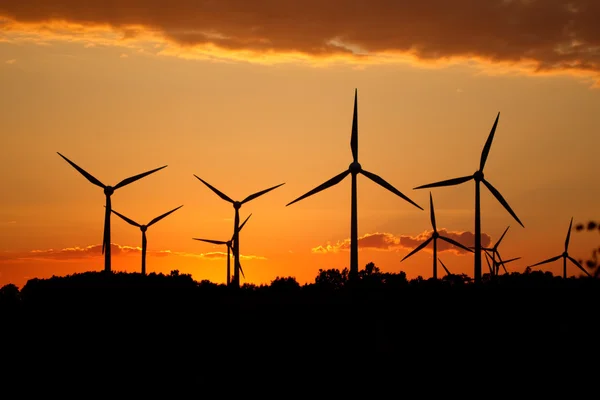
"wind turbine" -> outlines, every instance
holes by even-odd
[[[500,113],[498,114],[482,151],[479,169],[473,175],[456,178],[420,186],[413,189],[419,189],[436,187],[457,185],[471,180],[475,180],[475,246],[474,269],[474,279],[476,283],[481,282],[481,222],[480,199],[480,184],[482,181],[488,189],[521,226],[524,226],[498,190],[492,186],[492,184],[485,179],[483,170],[488,156],[499,119]]]
[[[567,277],[567,258],[573,263],[587,275],[591,277],[591,274],[586,270],[583,267],[579,262],[568,254],[568,247],[569,243],[573,219],[572,217],[571,220],[565,242],[564,252],[562,254],[548,259],[529,266],[530,268],[536,266],[543,264],[552,262],[557,260],[563,257],[563,278],[566,279]]]
[[[145,225],[140,224],[114,210],[110,211],[115,214],[129,224],[134,226],[139,227],[142,233],[142,264],[141,271],[142,275],[146,275],[146,251],[147,247],[146,230],[151,226],[183,206],[182,205],[155,218]]]
[[[283,183],[247,196],[243,201],[235,201],[208,183],[197,176],[193,175],[199,180],[225,201],[232,203],[235,211],[233,244],[234,262],[234,285],[239,288],[239,273],[240,269],[239,252],[239,210],[242,205],[285,184]]]
[[[230,272],[230,262],[231,252],[233,252],[233,243],[235,232],[231,239],[227,241],[221,241],[208,239],[194,238],[192,239],[218,245],[227,245],[227,274],[226,283],[228,287],[230,284],[231,273]],[[252,214],[250,214],[242,224],[239,228],[240,232]],[[245,276],[240,262],[240,272],[245,279]]]
[[[64,156],[61,153],[57,152],[59,156],[60,156],[85,177],[91,183],[104,189],[104,193],[106,198],[105,211],[104,230],[103,237],[102,252],[105,256],[105,272],[111,272],[111,258],[110,235],[111,197],[115,190],[132,183],[144,177],[167,167],[167,165],[127,178],[123,180],[113,187],[105,185],[97,179]]]
[[[499,271],[501,266],[503,268],[505,273],[508,274],[505,264],[521,259],[521,257],[512,258],[507,260],[503,260],[500,255],[500,253],[496,251],[495,255],[490,255],[491,251],[484,249],[485,254],[487,263],[490,270],[490,273],[493,277],[499,275]],[[494,256],[499,257],[497,261]],[[491,264],[489,263],[491,259]]]
[[[378,184],[422,210],[423,209],[379,176],[363,169],[361,165],[358,161],[358,137],[357,104],[357,90],[355,89],[354,107],[352,129],[350,145],[352,150],[353,160],[348,169],[291,202],[285,206],[288,206],[303,199],[335,185],[341,182],[347,175],[351,174],[352,179],[351,194],[351,231],[350,235],[351,241],[350,264],[350,279],[358,276],[358,232],[357,209],[357,175],[360,173]]]
[[[453,245],[463,249],[469,252],[473,252],[472,250],[456,241],[450,238],[442,236],[438,233],[436,226],[436,222],[433,203],[431,192],[430,193],[430,215],[433,232],[431,236],[402,259],[401,262],[403,261],[427,246],[431,242],[433,241],[433,278],[437,280],[437,239],[441,239]]]
[[[498,247],[502,240],[505,235],[510,227],[511,226],[508,226],[503,233],[496,243],[491,247],[482,247],[482,248],[485,252],[491,256],[493,262],[494,268],[492,274],[493,275],[497,275],[498,272],[498,268],[499,264],[496,264],[496,256],[500,257],[498,250]]]

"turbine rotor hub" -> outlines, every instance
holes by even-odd
[[[355,175],[362,171],[362,167],[360,163],[356,162],[352,162],[349,167],[350,172]]]
[[[242,204],[240,203],[242,202],[237,201],[236,200],[233,204],[234,209],[238,210],[240,209]]]
[[[473,174],[473,178],[478,182],[483,180],[484,178],[484,174],[483,172],[478,170]]]
[[[568,256],[568,254],[566,251],[562,253],[562,257],[565,258],[569,257]]]
[[[142,232],[146,232],[146,231],[148,227],[145,225],[141,225],[140,228]]]
[[[433,238],[435,239],[439,238],[440,235],[439,234],[437,231],[434,231],[432,235]]]
[[[112,186],[108,186],[104,188],[104,191],[105,195],[110,196],[114,193],[114,188]]]

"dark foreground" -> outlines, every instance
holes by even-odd
[[[382,274],[372,269],[361,272],[358,282],[350,282],[337,270],[321,271],[314,284],[301,286],[292,278],[278,278],[267,286],[246,285],[237,290],[205,281],[195,282],[186,274],[157,275],[88,273],[28,282],[21,290],[9,284],[0,290],[0,304],[3,381],[23,389],[22,380],[61,375],[60,382],[74,390],[84,385],[73,377],[88,379],[85,387],[117,393],[122,384],[153,395],[154,385],[169,373],[187,388],[192,382],[220,383],[222,390],[239,390],[253,384],[260,391],[267,387],[277,390],[317,385],[308,395],[313,396],[323,387],[344,388],[352,392],[353,385],[370,388],[406,385],[428,393],[471,393],[478,398],[491,398],[481,394],[482,387],[497,394],[526,383],[537,396],[540,382],[550,389],[559,375],[565,385],[567,374],[577,374],[579,388],[586,391],[598,381],[596,369],[599,340],[600,279],[588,278],[563,279],[541,272],[498,276],[475,286],[459,275],[441,280],[406,280],[404,274]]]
[[[580,349],[598,345],[597,324],[600,306],[600,280],[591,278],[573,278],[565,280],[542,272],[498,276],[478,286],[460,279],[406,281],[402,275],[379,274],[363,275],[355,285],[329,277],[310,285],[300,286],[291,278],[278,279],[268,286],[245,286],[237,290],[205,281],[199,283],[174,271],[171,275],[154,275],[89,273],[45,280],[31,280],[19,291],[2,288],[1,304],[4,322],[8,323],[14,340],[25,340],[32,346],[46,347],[53,343],[60,346],[63,352],[78,351],[92,343],[112,349],[126,348],[130,351],[152,348],[156,352],[176,347],[197,354],[240,352],[252,354],[324,354],[341,352],[359,355],[387,355],[402,354],[418,349],[440,349],[449,354],[482,350],[492,352],[500,348],[511,350],[526,349],[531,352],[548,346]]]

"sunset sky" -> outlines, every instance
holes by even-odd
[[[498,112],[501,116],[485,170],[486,178],[499,190],[522,221],[523,229],[482,185],[482,244],[492,243],[511,225],[499,249],[504,258],[523,257],[506,267],[513,272],[562,252],[571,216],[575,224],[598,218],[600,126],[600,3],[596,0],[413,0],[399,1],[369,0],[203,1],[1,0],[0,5],[0,173],[0,286],[11,282],[21,287],[30,279],[104,269],[101,246],[105,195],[56,154],[63,154],[107,185],[165,164],[169,167],[114,192],[112,209],[142,224],[180,205],[185,206],[149,228],[147,271],[168,273],[175,268],[197,280],[225,281],[226,248],[196,241],[192,237],[226,240],[232,236],[234,209],[195,178],[194,173],[235,200],[283,182],[283,186],[242,206],[241,219],[253,214],[239,237],[246,282],[267,284],[277,276],[295,276],[300,283],[312,282],[320,269],[349,267],[350,177],[334,187],[286,207],[289,202],[348,168],[352,160],[350,141],[354,89],[358,88],[359,159],[364,169],[379,175],[426,210],[422,211],[367,179],[358,175],[359,267],[373,261],[383,272],[405,271],[409,278],[432,276],[432,252],[424,250],[401,263],[401,259],[430,235],[429,190],[412,190],[417,186],[473,173],[478,168],[482,148]],[[474,228],[474,182],[432,190],[438,229],[471,246]],[[141,231],[112,216],[113,269],[117,271],[140,271]],[[473,256],[440,246],[438,255],[452,272],[473,275]],[[573,232],[569,254],[585,260],[599,241],[597,232]],[[562,274],[561,261],[542,266],[555,274]],[[569,274],[581,275],[577,268],[569,265]]]

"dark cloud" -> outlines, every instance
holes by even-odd
[[[401,235],[397,236],[390,233],[378,233],[366,234],[358,240],[359,249],[366,249],[388,251],[411,250],[417,247],[431,236],[432,231],[426,231],[414,237]],[[441,236],[444,236],[454,240],[467,247],[473,247],[475,234],[469,232],[464,232],[448,231],[442,228],[438,230]],[[348,251],[350,246],[350,239],[346,239],[335,244],[328,244],[324,246],[318,246],[312,249],[312,253],[329,253],[343,251]],[[458,254],[464,254],[468,252],[442,240],[437,240],[437,252],[452,251]],[[482,246],[487,247],[491,244],[491,237],[484,233],[480,235]],[[425,249],[432,249],[432,242]]]
[[[357,0],[350,2],[346,0],[208,0],[202,1],[180,0],[122,0],[118,1],[94,0],[3,0],[0,6],[0,15],[8,19],[3,30],[15,29],[11,22],[38,24],[54,20],[84,25],[90,27],[109,26],[119,31],[121,40],[134,40],[149,32],[182,46],[209,45],[222,50],[260,52],[264,54],[297,53],[310,56],[365,55],[404,53],[425,61],[447,60],[455,57],[483,60],[496,63],[525,63],[532,72],[565,72],[597,75],[600,70],[600,0]]]

